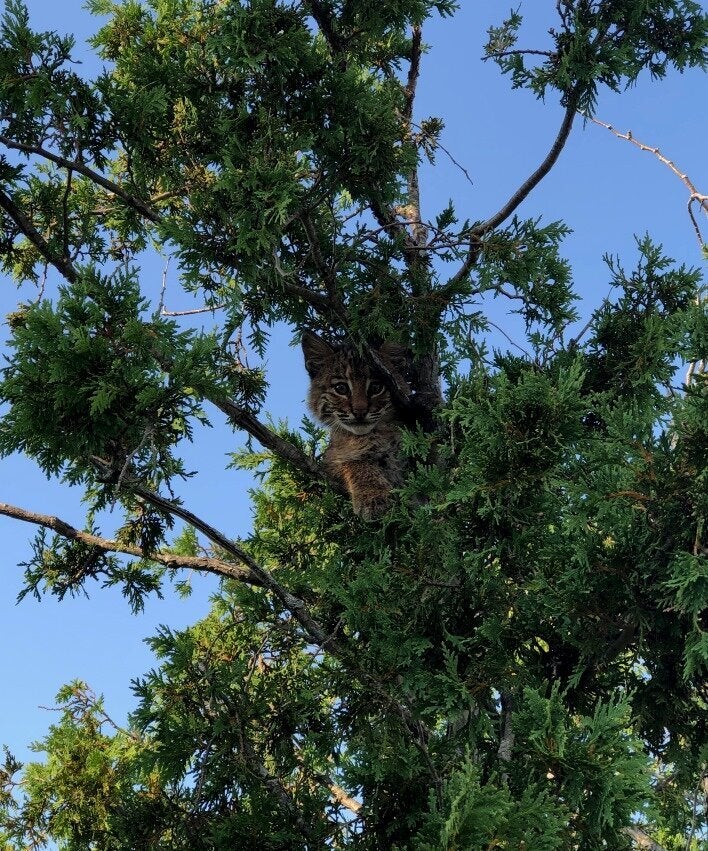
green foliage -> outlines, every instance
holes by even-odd
[[[432,14],[451,15],[455,3],[402,0],[393,3],[164,0],[90,0],[90,10],[107,18],[91,43],[108,66],[94,81],[78,77],[71,62],[72,39],[32,31],[24,6],[10,0],[0,25],[1,267],[17,281],[40,284],[41,296],[10,314],[9,353],[0,377],[0,453],[24,452],[46,473],[82,487],[90,509],[83,533],[45,517],[25,566],[25,595],[85,593],[90,579],[119,587],[136,611],[183,567],[220,574],[225,579],[208,616],[183,632],[164,627],[150,641],[157,667],[133,683],[138,707],[123,729],[84,684],[74,682],[58,695],[60,718],[37,748],[43,758],[21,767],[8,752],[0,774],[0,844],[6,851],[57,846],[64,851],[138,848],[201,851],[350,848],[469,851],[631,848],[628,827],[638,824],[669,851],[697,850],[705,835],[699,792],[706,761],[708,430],[704,362],[708,355],[708,324],[699,271],[673,261],[648,235],[637,240],[637,263],[606,257],[611,292],[579,333],[572,271],[561,251],[567,225],[505,214],[495,227],[466,220],[451,204],[419,223],[417,167],[423,155],[434,163],[444,119],[413,123],[409,113],[420,51],[418,26]],[[307,419],[299,430],[257,418],[269,384],[264,367],[249,367],[276,323],[375,348],[384,340],[410,345],[415,393],[401,438],[406,479],[381,522],[363,522],[320,463],[327,436]],[[706,65],[706,17],[689,0],[561,0],[547,51],[518,50],[519,12],[491,31],[487,52],[518,85],[546,97],[555,90],[567,108],[591,111],[601,85],[618,91],[640,75]],[[253,532],[237,544],[173,497],[171,483],[188,475],[182,453],[209,401],[238,434],[231,464],[255,474]],[[215,331],[199,331],[148,300],[139,269],[144,250],[156,248],[176,261],[178,285],[214,313]],[[524,324],[527,351],[486,351],[487,300],[507,297]],[[119,503],[124,516],[111,539],[101,537],[102,510]],[[680,361],[695,365],[682,385],[675,376]],[[437,353],[447,386],[437,403]]]
[[[655,78],[663,78],[671,65],[681,70],[697,65],[706,68],[706,40],[708,36],[708,23],[700,4],[691,0],[613,0],[606,2],[591,0],[562,0],[558,4],[561,25],[548,31],[553,43],[545,52],[547,59],[532,68],[527,65],[525,54],[539,52],[514,49],[523,19],[517,9],[499,26],[490,28],[486,55],[496,61],[504,73],[511,74],[514,87],[528,87],[540,97],[544,97],[548,88],[556,88],[567,95],[577,86],[580,110],[592,115],[599,83],[617,92],[634,84],[641,73],[646,70]]]

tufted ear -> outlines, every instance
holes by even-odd
[[[305,366],[310,378],[314,378],[331,359],[334,353],[334,349],[325,341],[310,331],[303,331],[302,336],[302,346],[305,362]]]

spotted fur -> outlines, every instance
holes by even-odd
[[[308,397],[308,405],[313,414],[330,429],[330,443],[324,455],[324,461],[331,474],[342,481],[350,495],[355,513],[366,520],[374,519],[385,511],[390,502],[391,489],[401,485],[403,474],[400,452],[400,417],[383,380],[351,347],[331,345],[312,333],[304,332],[302,342],[305,365],[311,381]],[[405,369],[406,353],[401,347],[385,343],[378,351],[378,355],[390,370],[402,375]]]

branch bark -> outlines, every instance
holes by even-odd
[[[278,582],[267,568],[261,566],[252,556],[221,532],[177,502],[166,498],[150,490],[129,476],[125,476],[122,483],[128,491],[166,514],[178,517],[202,532],[210,541],[232,556],[248,569],[258,584],[271,592],[301,625],[310,638],[321,647],[325,647],[338,655],[344,655],[344,649],[336,639],[330,635],[312,618],[303,600],[294,596]],[[95,467],[109,479],[114,475],[111,466],[104,460],[94,456],[91,460]]]
[[[125,191],[122,187],[78,161],[70,160],[54,153],[40,146],[34,146],[18,142],[0,134],[0,143],[9,148],[28,154],[33,154],[41,157],[69,170],[79,173],[86,177],[123,201],[129,206],[154,223],[159,223],[162,219],[157,212],[140,199]]]
[[[472,228],[469,233],[470,246],[467,257],[462,266],[455,275],[451,277],[441,289],[442,292],[453,291],[467,276],[476,263],[481,247],[482,238],[501,224],[514,212],[555,165],[566,143],[571,131],[581,93],[581,85],[576,85],[568,95],[568,99],[563,119],[557,135],[548,153],[540,165],[521,185],[498,211],[485,221]]]
[[[569,94],[565,114],[558,133],[547,155],[540,165],[512,195],[499,211],[484,222],[472,229],[472,234],[478,237],[482,237],[497,227],[509,217],[549,172],[557,161],[566,143],[571,131],[581,93],[581,87],[577,85]]]
[[[232,400],[213,398],[208,400],[229,417],[229,420],[255,438],[267,449],[317,481],[327,481],[330,486],[339,492],[343,492],[341,484],[333,478],[329,477],[324,469],[315,459],[301,451],[297,446],[282,438],[262,423],[250,412],[236,404]]]
[[[161,552],[145,552],[142,548],[117,541],[100,537],[84,531],[80,531],[56,516],[35,513],[19,507],[0,502],[0,514],[15,519],[50,529],[65,539],[80,541],[103,552],[129,555],[159,563],[171,568],[193,569],[260,586],[264,584],[249,569],[214,558],[185,556]]]
[[[6,193],[0,190],[0,206],[20,230],[35,247],[46,261],[56,268],[65,279],[73,284],[77,279],[77,273],[70,260],[65,257],[56,257],[49,244],[34,226],[30,220]]]
[[[502,692],[500,697],[501,707],[502,730],[497,754],[498,758],[503,764],[503,768],[501,777],[504,782],[508,782],[508,776],[506,769],[510,762],[514,743],[513,720],[513,692]]]
[[[624,828],[624,833],[631,837],[637,845],[637,847],[646,851],[666,851],[663,846],[660,845],[655,841],[644,831],[638,827],[634,826],[630,827]]]

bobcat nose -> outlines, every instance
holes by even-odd
[[[362,422],[366,419],[367,415],[367,411],[364,407],[363,409],[353,409],[353,413],[354,417],[357,422]]]

